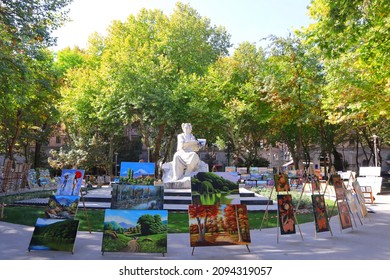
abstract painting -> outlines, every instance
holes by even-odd
[[[275,187],[277,192],[290,191],[290,187],[288,179],[288,175],[286,174],[276,174],[274,175],[274,179]]]
[[[123,209],[146,210],[163,210],[164,191],[163,186],[145,185],[125,185],[113,184],[112,190],[111,209]]]
[[[295,226],[295,218],[294,209],[292,203],[292,196],[289,194],[278,195],[277,196],[279,223],[280,228],[281,232],[282,235],[287,234],[294,234],[296,233]]]
[[[314,217],[315,218],[316,232],[323,232],[328,231],[330,230],[328,218],[324,196],[325,195],[316,194],[312,196],[312,202]]]
[[[75,216],[77,212],[79,201],[79,196],[67,196],[54,195],[50,196],[48,201],[48,205],[45,210],[45,214],[47,218],[58,219],[73,219]]]
[[[64,169],[63,168],[61,177],[59,180],[58,186],[57,190],[56,195],[67,195],[71,196],[75,195],[79,195],[84,175],[84,170],[68,169]]]
[[[155,176],[155,163],[139,162],[121,162],[120,169],[120,177],[125,177],[130,179],[147,178],[154,178]]]
[[[190,205],[188,210],[189,218],[190,244],[191,247],[204,246],[214,246],[237,245],[246,245],[251,242],[247,208],[246,205],[234,204],[230,204],[226,205]]]
[[[315,175],[314,175],[311,181],[312,192],[320,192],[321,188],[321,186],[319,178]]]
[[[208,205],[231,204],[240,204],[239,186],[238,182],[234,182],[227,179],[212,172],[199,172],[191,178],[191,186],[192,204],[201,205]]]
[[[352,223],[350,214],[348,206],[348,203],[345,201],[339,201],[337,203],[341,227],[343,229],[351,228],[352,227]]]
[[[105,212],[102,245],[102,252],[116,252],[139,253],[167,253],[168,215],[168,210],[120,210],[106,209]]]
[[[73,252],[76,237],[79,224],[79,220],[67,219],[48,219],[38,218],[35,226],[31,240],[29,245],[28,250],[64,251]]]

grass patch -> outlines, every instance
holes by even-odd
[[[37,218],[41,218],[45,217],[44,211],[46,207],[40,206],[8,206],[4,208],[4,218],[0,220],[6,222],[30,226],[35,226]],[[87,209],[86,212],[82,209],[78,209],[75,219],[80,220],[79,231],[103,232],[104,214],[104,209]],[[188,213],[185,211],[170,211],[168,215],[168,233],[189,233]],[[250,228],[251,229],[269,228],[276,227],[277,223],[276,217],[278,213],[274,212],[268,212],[268,219],[264,218],[264,212],[260,211],[248,211],[248,216]],[[310,213],[297,214],[297,219],[299,224],[307,223],[314,221],[313,213],[309,212]],[[334,211],[333,215],[337,215],[337,211]],[[331,209],[328,208],[328,214]]]

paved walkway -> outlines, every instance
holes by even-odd
[[[27,251],[34,228],[26,226],[0,222],[0,260],[390,260],[390,195],[376,195],[376,204],[368,206],[374,213],[370,213],[368,218],[362,220],[363,225],[356,219],[357,224],[354,228],[341,231],[337,217],[331,219],[331,225],[333,236],[328,232],[320,233],[315,236],[314,223],[299,224],[303,239],[302,240],[297,226],[297,234],[289,235],[279,235],[279,242],[277,242],[277,233],[276,228],[257,230],[251,230],[251,243],[248,250],[243,246],[196,247],[193,253],[189,243],[189,234],[168,234],[168,252],[163,256],[159,254],[115,253],[108,252],[101,254],[102,233],[78,232],[76,240],[74,253],[47,251]]]

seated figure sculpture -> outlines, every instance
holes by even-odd
[[[177,139],[177,150],[174,155],[172,163],[167,163],[163,165],[163,182],[172,182],[177,181],[181,179],[185,176],[189,176],[193,172],[200,171],[201,167],[205,164],[200,159],[197,153],[202,145],[195,137],[192,133],[192,125],[189,123],[183,123],[182,126],[183,133],[178,134]]]

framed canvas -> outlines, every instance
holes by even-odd
[[[274,176],[274,180],[275,188],[277,192],[290,191],[290,187],[288,178],[287,174],[275,174]]]
[[[315,192],[320,192],[321,188],[321,186],[319,178],[315,175],[314,175],[311,181],[312,190],[313,192],[317,191]]]
[[[238,174],[242,174],[240,175],[244,174],[248,174],[247,168],[245,167],[237,167],[237,170]]]
[[[58,186],[57,190],[56,195],[67,195],[71,196],[75,195],[79,195],[84,175],[84,170],[68,169],[64,169],[63,168],[61,177],[59,180]]]
[[[215,174],[223,178],[233,182],[238,182],[240,179],[240,177],[237,172],[212,172]]]
[[[29,169],[28,172],[27,176],[27,180],[29,188],[34,188],[39,187],[37,178],[37,174],[35,170],[36,169]]]
[[[249,167],[249,173],[252,174],[260,174],[260,170],[259,167]]]
[[[164,202],[164,190],[163,186],[145,185],[127,185],[113,184],[112,191],[111,205],[111,209],[123,209],[146,210],[162,210]]]
[[[30,243],[28,249],[29,251],[34,250],[57,251],[66,251],[73,252],[76,237],[79,224],[79,220],[67,219],[48,219],[38,218],[36,222],[35,226]]]
[[[48,205],[45,210],[45,214],[47,218],[58,219],[73,219],[75,216],[77,212],[79,201],[79,196],[67,196],[54,195],[50,196],[48,201]]]
[[[351,228],[352,226],[351,216],[350,215],[348,205],[346,201],[339,201],[337,203],[341,227],[343,229]]]
[[[125,177],[130,179],[147,178],[155,178],[155,163],[139,162],[121,162],[120,169],[120,177]]]
[[[234,166],[226,166],[225,168],[225,172],[236,172],[236,167]]]
[[[189,217],[190,247],[207,246],[243,245],[249,244],[251,242],[247,208],[246,205],[234,204],[230,204],[226,205],[189,205],[188,213]]]
[[[335,191],[336,196],[336,200],[344,200],[345,198],[344,188],[343,185],[343,181],[340,175],[333,175],[333,184]]]
[[[45,187],[46,186],[50,183],[51,179],[49,170],[47,169],[40,169],[38,170],[39,174],[38,183],[41,187]]]
[[[102,244],[102,252],[115,252],[138,253],[167,253],[168,217],[168,210],[130,210],[106,209],[105,211]]]
[[[312,202],[314,217],[315,218],[316,232],[321,232],[328,231],[330,230],[329,223],[324,196],[325,195],[319,194],[315,194],[313,195],[312,196]]]
[[[367,208],[366,208],[365,204],[365,200],[364,195],[362,192],[361,187],[358,181],[356,180],[352,182],[352,186],[355,192],[358,203],[360,207],[360,211],[362,215],[362,217],[366,217],[368,214]]]
[[[208,205],[231,204],[240,204],[239,183],[229,180],[224,177],[212,172],[199,172],[191,178],[191,188],[192,204],[201,205]]]
[[[283,195],[278,194],[277,196],[278,210],[278,214],[280,230],[282,235],[287,234],[294,234],[296,233],[295,226],[295,222],[294,209],[292,203],[292,196],[289,194],[281,194]]]
[[[353,195],[351,190],[345,190],[345,195],[351,211],[353,213],[357,213],[358,211],[358,205],[354,195]]]

